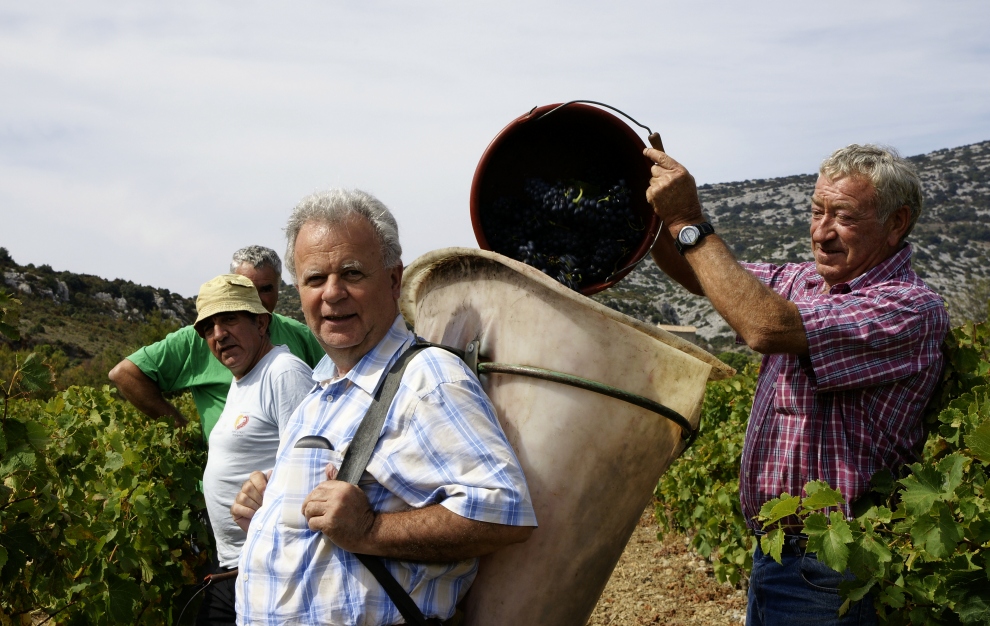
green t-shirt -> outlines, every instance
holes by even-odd
[[[192,326],[185,326],[158,342],[140,349],[127,358],[155,382],[163,393],[186,389],[190,390],[201,418],[203,436],[208,441],[210,433],[222,412],[233,377],[230,371],[213,356],[206,342],[196,332]],[[286,345],[292,353],[312,368],[326,355],[306,325],[275,313],[271,323],[271,340],[274,345]]]

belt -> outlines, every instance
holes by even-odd
[[[238,568],[219,568],[218,571],[205,577],[203,582],[217,582],[228,579],[235,578],[238,574]]]

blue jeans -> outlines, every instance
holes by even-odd
[[[814,553],[806,553],[792,542],[785,542],[781,565],[763,553],[758,542],[754,554],[748,594],[746,626],[799,626],[804,624],[846,626],[876,626],[877,620],[872,593],[853,605],[841,619],[837,613],[843,601],[838,592],[839,582],[853,578],[851,572],[840,574],[818,561]]]

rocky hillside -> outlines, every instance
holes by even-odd
[[[195,301],[163,289],[158,289],[118,279],[108,280],[92,275],[53,270],[50,266],[20,266],[15,263],[5,248],[0,248],[0,269],[5,287],[20,298],[48,302],[60,308],[61,313],[68,315],[85,312],[101,313],[114,319],[141,321],[152,311],[158,311],[162,317],[175,320],[181,324],[189,323],[195,313]]]
[[[108,351],[124,354],[161,330],[190,323],[195,318],[195,299],[161,289],[121,280],[54,270],[49,266],[19,265],[0,247],[0,286],[23,301],[20,349],[46,344],[56,346],[72,360],[82,360]],[[990,286],[990,141],[913,157],[922,177],[926,195],[925,211],[910,238],[915,250],[914,266],[922,277],[945,297],[956,322],[985,315]],[[817,176],[808,174],[780,178],[705,185],[699,190],[707,214],[740,259],[750,261],[797,262],[811,259],[808,229],[810,197]],[[641,320],[698,326],[699,336],[716,352],[732,348],[734,334],[704,298],[693,297],[667,279],[651,261],[644,261],[632,274],[611,289],[596,295],[595,299]],[[296,288],[283,284],[277,312],[302,320]],[[138,331],[149,324],[158,324],[151,335]]]
[[[990,141],[909,158],[917,165],[925,190],[925,209],[909,239],[915,249],[914,267],[921,277],[946,299],[955,322],[985,316],[990,287]],[[788,177],[706,185],[699,189],[704,209],[717,230],[741,260],[783,263],[810,261],[810,199],[817,175],[809,174]],[[644,320],[697,326],[699,335],[716,351],[731,348],[735,335],[704,298],[692,296],[664,276],[651,261],[646,261],[617,285],[594,298],[614,308]]]
[[[47,265],[18,265],[5,248],[0,247],[0,287],[17,297],[22,303],[19,327],[21,339],[11,347],[15,349],[30,349],[45,345],[58,349],[74,364],[107,353],[110,360],[124,355],[174,328],[191,323],[196,316],[195,297],[186,297],[172,292],[119,279],[109,280],[97,276],[56,270]],[[293,286],[282,284],[277,312],[302,320],[298,296]]]

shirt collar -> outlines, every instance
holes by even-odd
[[[845,283],[839,283],[831,287],[828,293],[847,293],[886,281],[909,268],[911,258],[913,251],[911,244],[906,244],[900,250],[869,270]],[[806,289],[816,290],[820,289],[824,280],[815,270],[812,263],[812,272],[806,282]]]
[[[404,318],[399,313],[383,339],[359,360],[357,364],[342,378],[353,383],[369,394],[373,394],[388,368],[402,350],[415,339],[414,334],[407,329]],[[313,380],[325,386],[338,377],[338,368],[327,355],[317,365],[313,372]]]

